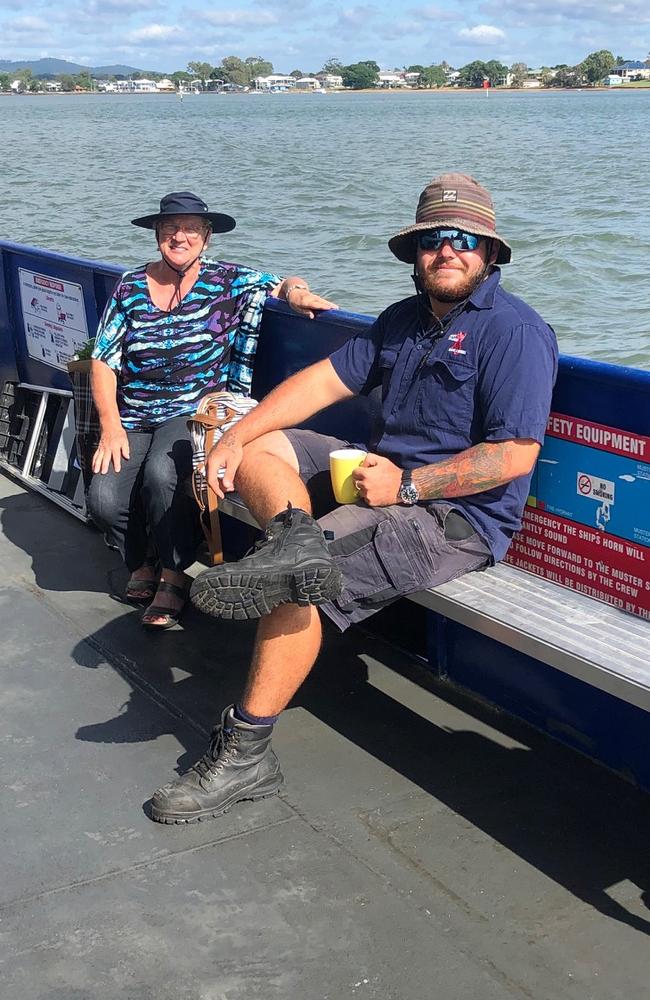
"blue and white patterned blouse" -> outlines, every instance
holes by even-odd
[[[117,284],[100,320],[92,357],[108,364],[118,375],[117,403],[123,425],[133,430],[155,426],[173,417],[195,411],[198,400],[209,391],[226,390],[249,395],[263,307],[268,294],[282,279],[275,274],[259,271],[240,265],[201,258],[198,280],[177,306],[168,313],[160,309],[151,301],[144,267],[125,273]]]

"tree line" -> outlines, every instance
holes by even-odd
[[[419,89],[434,89],[449,84],[450,74],[458,74],[453,81],[454,85],[465,88],[481,88],[487,80],[491,86],[504,86],[510,77],[510,87],[521,87],[529,76],[529,68],[524,62],[516,62],[509,67],[496,60],[485,61],[475,60],[456,70],[444,60],[440,63],[428,65],[415,64],[399,68],[394,71],[415,74],[413,86]],[[274,72],[273,63],[258,56],[250,56],[244,59],[234,56],[227,56],[216,66],[200,61],[189,61],[186,70],[178,70],[169,74],[154,72],[134,72],[129,78],[134,79],[146,77],[156,81],[168,77],[176,86],[197,81],[205,88],[228,84],[235,87],[250,87],[256,78],[270,75]],[[538,77],[542,86],[565,88],[595,85],[607,76],[615,66],[628,60],[607,50],[599,50],[588,55],[577,65],[562,64],[538,69]],[[336,58],[331,58],[317,71],[307,71],[297,68],[287,74],[297,79],[304,76],[318,77],[327,74],[341,76],[344,87],[356,90],[372,88],[378,84],[380,68],[375,60],[366,60],[346,65]],[[35,77],[30,69],[23,69],[12,75],[0,71],[0,90],[8,90],[15,79],[20,80],[24,91],[35,92],[41,90],[43,79],[59,80],[63,91],[92,90],[95,83],[90,71],[46,77]],[[108,79],[126,79],[118,76]]]
[[[89,71],[82,71],[77,74],[60,74],[56,75],[48,74],[35,76],[30,68],[23,68],[11,74],[5,71],[0,71],[0,91],[8,91],[15,80],[20,81],[22,91],[32,93],[42,92],[44,81],[55,80],[61,83],[61,89],[67,92],[72,92],[76,90],[91,90],[95,88],[96,84]]]

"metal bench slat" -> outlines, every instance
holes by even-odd
[[[634,637],[634,649],[630,651],[624,628],[630,616],[603,604],[604,624],[617,617],[617,631],[621,642],[601,641],[590,624],[581,629],[549,628],[538,603],[535,614],[527,617],[514,610],[510,602],[504,601],[498,579],[493,581],[494,590],[491,594],[483,587],[483,598],[489,597],[492,607],[480,606],[476,589],[469,585],[469,576],[432,590],[411,595],[411,599],[425,607],[604,691],[650,712],[650,629],[645,638]],[[535,601],[537,578],[531,576],[529,581],[529,599]],[[576,599],[592,600],[566,590],[566,603],[572,603]],[[542,623],[535,628],[535,619],[541,617]],[[578,611],[583,601],[578,600]]]
[[[597,603],[587,596],[566,590],[510,567],[501,565],[480,574],[471,574],[437,588],[440,592],[472,604],[481,610],[491,612],[497,609],[500,616],[513,618],[520,613],[539,621],[538,630],[542,629],[545,622],[549,622],[554,630],[558,627],[587,632],[594,641],[599,641],[617,651],[646,661],[650,652],[650,629],[646,623],[609,605]]]
[[[623,645],[623,652],[644,661],[648,658],[649,629],[645,623],[604,604],[599,604],[574,592],[558,590],[558,597],[549,595],[539,585],[538,579],[515,570],[524,579],[515,583],[497,576],[496,571],[490,570],[487,574],[490,578],[485,586],[478,588],[475,582],[479,574],[472,574],[438,589],[452,597],[457,597],[481,610],[515,620],[518,615],[526,622],[537,622],[536,631],[548,626],[551,639],[557,628],[589,634],[592,638],[619,652]],[[590,607],[575,606],[576,597],[586,601]],[[449,592],[456,582],[460,585]]]

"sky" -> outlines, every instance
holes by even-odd
[[[161,72],[185,69],[189,61],[206,61],[216,66],[225,55],[262,57],[272,62],[276,72],[318,71],[329,57],[348,63],[374,58],[382,69],[447,61],[456,68],[475,60],[497,59],[507,65],[522,61],[532,67],[580,62],[588,53],[603,48],[629,59],[645,59],[650,49],[650,3],[646,0],[442,0],[436,3],[411,4],[406,0],[367,0],[358,4],[324,0],[223,0],[209,5],[201,0],[57,0],[0,0],[0,58],[13,60],[55,57],[91,66],[120,63]]]

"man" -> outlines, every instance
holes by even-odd
[[[319,609],[342,630],[404,595],[434,586],[502,559],[517,528],[546,426],[557,365],[556,335],[528,305],[501,289],[499,265],[510,262],[511,248],[497,232],[492,198],[472,177],[448,173],[433,180],[421,194],[414,223],[389,240],[390,250],[401,260],[413,264],[416,295],[392,305],[380,315],[368,335],[356,336],[326,359],[289,378],[221,439],[208,459],[208,478],[219,497],[236,487],[260,524],[267,526],[264,543],[243,560],[207,570],[194,581],[191,597],[198,608],[221,618],[261,618],[246,689],[240,702],[226,710],[206,754],[191,770],[153,795],[152,818],[165,822],[186,822],[224,812],[236,801],[272,795],[283,782],[278,761],[270,746],[272,727],[313,666],[322,640]],[[354,474],[360,502],[336,508],[318,521],[311,517],[314,486],[323,483],[329,452],[348,444],[310,431],[286,430],[335,402],[381,387],[382,403],[363,464]]]

